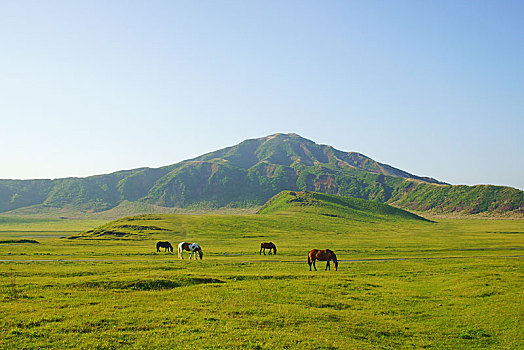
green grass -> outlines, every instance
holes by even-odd
[[[435,223],[395,216],[356,215],[351,218],[321,215],[326,213],[284,211],[261,215],[147,215],[123,219],[103,225],[100,221],[58,220],[31,222],[0,222],[0,240],[18,239],[22,236],[38,236],[38,244],[0,244],[0,349],[72,348],[83,349],[170,349],[174,348],[201,349],[387,349],[410,348],[453,349],[518,349],[523,347],[524,274],[522,260],[524,220],[441,220]],[[204,261],[179,260],[174,253],[155,253],[156,240],[196,241],[203,247]],[[324,263],[318,262],[318,272],[310,272],[306,260],[311,248],[331,248],[341,261],[338,271],[324,271]],[[258,255],[259,243],[267,240],[276,242],[278,255]],[[73,240],[55,237],[59,235],[75,236],[92,228],[94,232]],[[95,234],[116,229],[130,234],[122,236]]]

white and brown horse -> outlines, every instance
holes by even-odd
[[[201,248],[197,243],[193,243],[181,242],[178,246],[178,254],[181,259],[183,259],[183,252],[184,250],[190,252],[191,252],[189,258],[190,260],[193,255],[196,251],[198,254],[198,256],[195,254],[195,259],[198,259],[198,257],[199,256],[202,261],[203,255],[203,253]]]

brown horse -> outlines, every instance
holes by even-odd
[[[269,249],[269,254],[272,255],[271,251],[272,249],[274,253],[276,256],[277,250],[275,244],[271,242],[270,242],[261,243],[261,246],[259,254],[260,256],[262,252],[266,255],[265,253],[265,249]]]
[[[334,252],[328,249],[322,250],[314,249],[309,252],[308,257],[308,262],[311,272],[311,266],[312,264],[316,272],[317,269],[315,264],[316,260],[323,261],[327,261],[326,270],[329,268],[330,270],[330,261],[333,261],[333,263],[335,271],[337,271],[338,267],[338,261],[336,256]]]

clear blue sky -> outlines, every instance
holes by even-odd
[[[524,189],[524,1],[146,1],[0,1],[0,178],[51,178],[92,175],[145,166],[156,167],[171,164],[253,138],[280,132],[295,132],[318,143],[329,144],[342,151],[358,151],[374,159],[418,175],[432,177],[454,184],[499,184]]]

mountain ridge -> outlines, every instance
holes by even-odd
[[[377,201],[416,211],[459,212],[464,214],[493,213],[514,213],[520,215],[524,213],[524,192],[509,187],[488,185],[470,186],[453,186],[429,177],[421,177],[376,161],[360,153],[340,151],[328,145],[317,144],[296,134],[278,133],[264,137],[246,140],[241,143],[173,164],[157,168],[144,167],[81,178],[74,177],[50,180],[0,180],[0,213],[35,205],[55,207],[70,205],[80,210],[99,212],[115,207],[124,201],[139,202],[165,207],[176,207],[185,208],[199,206],[221,207],[228,206],[250,206],[263,204],[270,198],[283,190],[319,192]]]
[[[190,160],[209,160],[214,158],[229,159],[228,152],[239,148],[252,146],[258,142],[258,152],[255,154],[260,162],[267,159],[271,160],[272,154],[267,154],[267,150],[263,147],[272,141],[278,141],[279,137],[284,142],[288,142],[295,138],[300,144],[300,150],[294,150],[296,155],[300,155],[301,150],[304,158],[284,160],[288,165],[292,165],[294,161],[299,161],[308,166],[330,162],[330,157],[335,157],[336,161],[341,162],[340,166],[348,166],[370,172],[393,176],[410,178],[432,183],[444,183],[429,177],[423,177],[414,175],[386,164],[380,163],[358,152],[346,152],[338,150],[329,145],[317,144],[294,133],[286,134],[278,133],[264,137],[246,140],[237,145],[202,155]],[[252,162],[248,165],[239,163],[234,164],[244,168],[248,168],[256,164]],[[316,148],[313,151],[306,146],[312,146]],[[278,159],[281,163],[283,159]],[[324,153],[318,153],[319,150]]]

